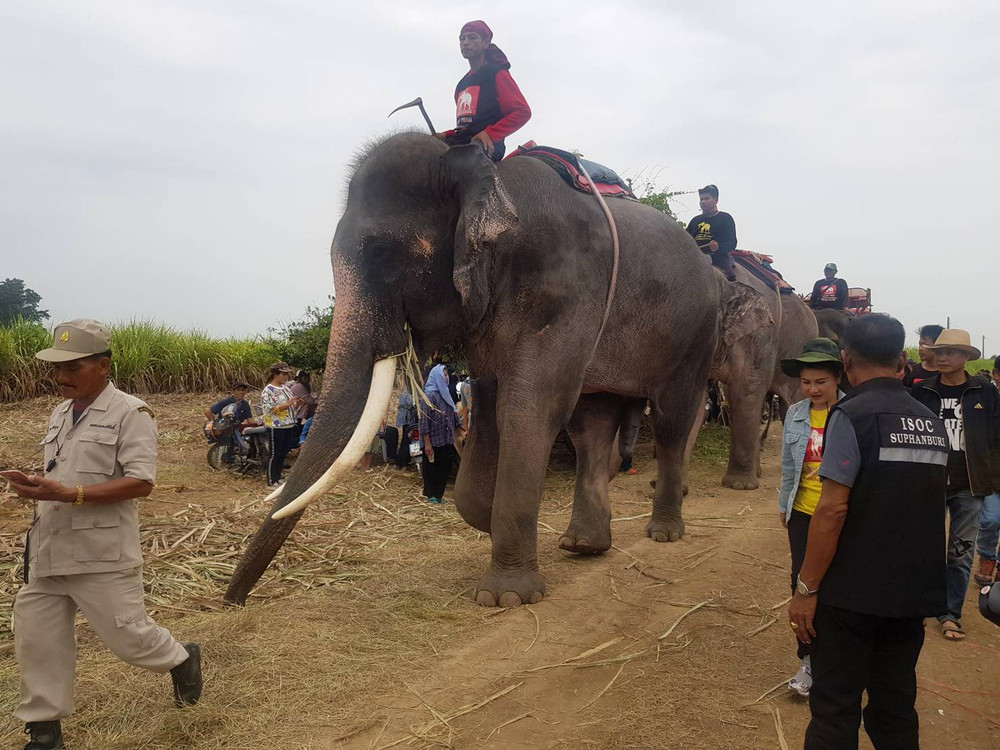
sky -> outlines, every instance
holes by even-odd
[[[838,3],[754,2],[442,2],[291,0],[122,0],[0,3],[0,278],[23,278],[54,318],[151,319],[220,336],[256,334],[301,316],[307,305],[324,305],[333,289],[328,249],[343,205],[346,164],[361,142],[397,127],[424,127],[416,109],[385,117],[395,107],[420,95],[440,131],[454,124],[453,86],[467,69],[456,40],[462,23],[479,17],[489,23],[534,116],[507,144],[530,140],[580,152],[657,188],[692,191],[709,182],[720,186],[720,207],[736,218],[740,247],[772,254],[777,268],[801,291],[808,291],[830,260],[852,286],[871,287],[874,308],[900,318],[914,344],[918,325],[937,323],[966,328],[989,355],[1000,353],[997,234],[989,228],[1000,202],[1000,4],[992,0],[847,0]],[[697,213],[697,194],[681,196],[675,209],[685,221]]]

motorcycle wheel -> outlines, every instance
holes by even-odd
[[[226,466],[223,460],[227,446],[223,443],[215,443],[210,446],[207,455],[207,460],[210,467],[216,471],[224,470]]]

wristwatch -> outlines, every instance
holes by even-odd
[[[796,593],[802,596],[807,597],[815,596],[818,592],[819,588],[810,590],[807,584],[803,582],[800,576],[797,576],[796,589]]]

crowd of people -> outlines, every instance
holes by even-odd
[[[796,637],[800,668],[788,683],[789,689],[810,698],[811,717],[805,749],[857,748],[860,718],[875,748],[918,748],[915,665],[924,641],[924,618],[936,618],[942,637],[951,642],[966,638],[961,619],[978,537],[980,606],[985,616],[1000,624],[1000,597],[994,595],[1000,510],[1000,356],[994,362],[990,380],[966,372],[967,362],[981,358],[967,331],[931,325],[920,328],[920,367],[908,371],[902,324],[887,315],[868,314],[850,321],[841,348],[827,338],[808,341],[799,357],[781,361],[783,372],[799,379],[806,398],[789,409],[784,425],[779,515],[788,533],[793,594],[788,621]],[[852,388],[847,395],[837,390],[844,373]],[[867,692],[869,700],[862,713],[862,695]]]
[[[796,638],[799,667],[787,687],[809,699],[812,716],[805,739],[806,750],[857,748],[861,718],[876,750],[918,748],[915,666],[924,641],[924,619],[936,620],[946,641],[963,640],[963,609],[977,548],[980,562],[973,579],[983,587],[984,614],[1000,625],[1000,597],[989,593],[997,577],[1000,494],[1000,357],[986,377],[966,373],[967,361],[981,357],[966,331],[927,324],[919,330],[919,364],[906,361],[903,325],[886,314],[867,314],[851,319],[840,346],[825,337],[808,341],[799,356],[781,361],[782,371],[800,381],[805,398],[790,407],[784,423],[778,508],[791,553],[789,625]],[[44,439],[44,476],[2,472],[16,493],[36,503],[25,549],[24,580],[14,606],[15,650],[21,675],[21,699],[14,713],[31,737],[26,750],[63,749],[60,719],[73,713],[76,611],[81,610],[95,632],[122,661],[172,677],[173,698],[179,707],[199,702],[202,690],[200,645],[179,642],[145,613],[137,499],[150,495],[156,478],[157,438],[155,415],[144,401],[119,391],[110,381],[111,347],[109,330],[96,320],[81,319],[55,326],[53,346],[35,355],[50,364],[64,401],[52,412]],[[418,460],[428,503],[440,505],[474,413],[470,383],[445,362],[430,368],[422,394],[399,388],[395,425],[383,424],[378,438],[390,463],[402,469]],[[455,89],[456,128],[437,135],[450,145],[477,144],[496,162],[505,155],[505,139],[527,122],[532,112],[509,72],[510,64],[484,21],[472,21],[460,30],[460,48],[470,67]],[[234,422],[223,461],[233,461],[244,429],[264,427],[268,438],[267,485],[279,485],[288,453],[306,440],[316,406],[309,373],[279,361],[269,367],[256,416],[248,400],[249,383],[234,383],[230,394],[204,410],[210,426],[225,415]],[[735,280],[736,221],[718,208],[719,188],[708,184],[699,191],[700,211],[686,229],[725,277]],[[811,308],[845,310],[850,290],[831,262],[809,296]],[[845,375],[851,390],[839,389]]]

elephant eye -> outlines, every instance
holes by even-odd
[[[404,258],[403,250],[395,245],[380,238],[372,238],[362,243],[361,261],[368,275],[372,278],[389,278],[394,277],[403,270]]]

